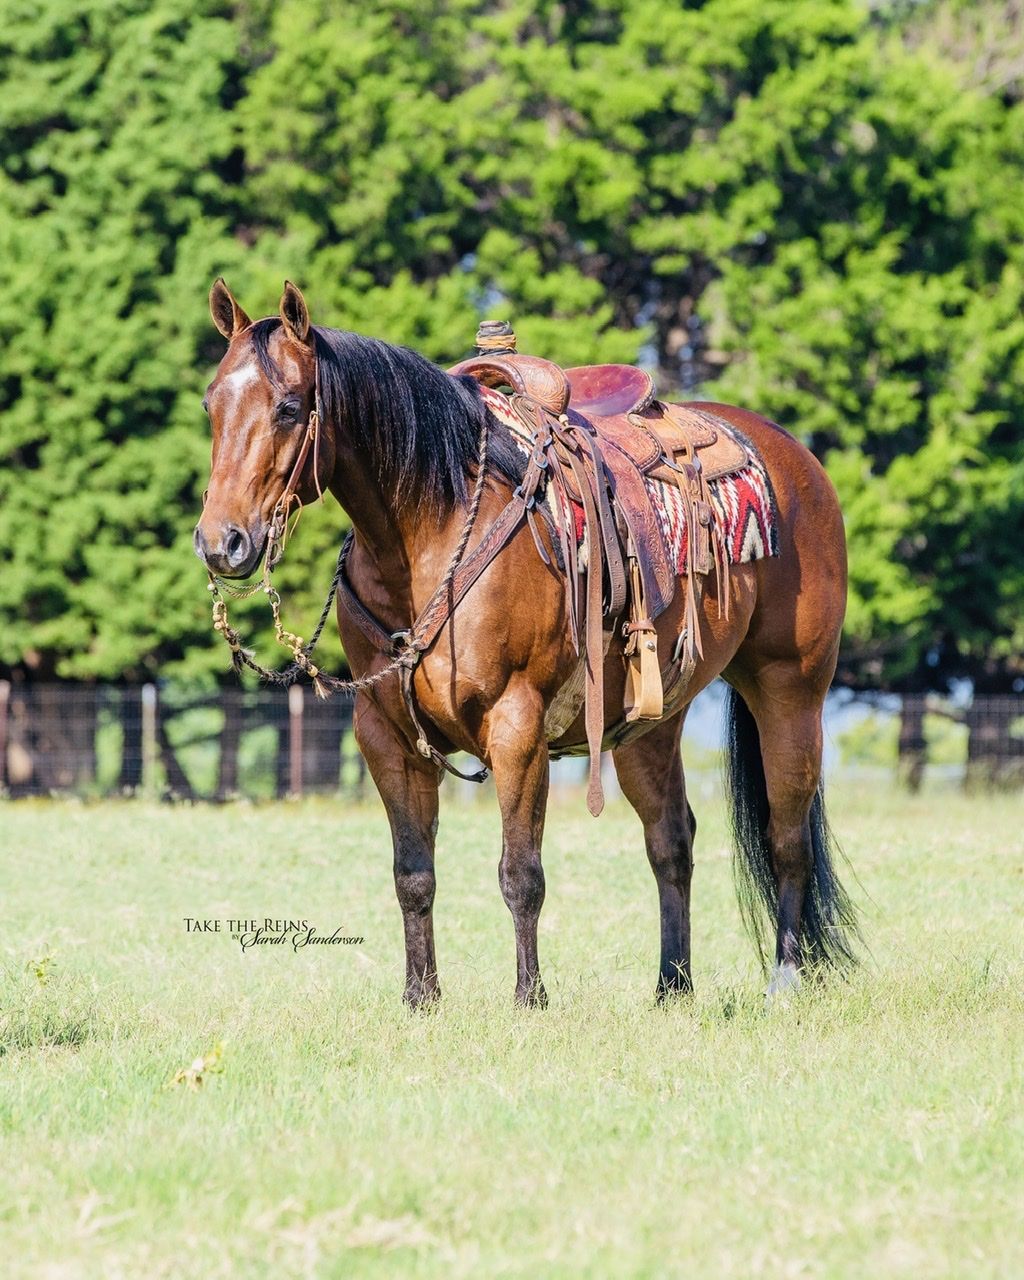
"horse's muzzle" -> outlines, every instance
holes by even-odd
[[[241,578],[250,575],[258,564],[263,553],[265,541],[256,543],[243,528],[231,523],[225,524],[214,536],[215,540],[211,541],[200,523],[194,530],[194,546],[197,555],[212,572],[227,578]]]

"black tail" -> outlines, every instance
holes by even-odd
[[[777,889],[767,835],[769,807],[757,725],[744,700],[730,687],[727,701],[728,749],[726,770],[734,841],[734,877],[743,920],[756,944],[763,966],[773,954],[778,905]],[[860,939],[856,910],[837,876],[832,857],[836,847],[826,819],[822,789],[820,783],[809,813],[813,861],[811,881],[804,899],[801,934],[804,963],[844,969],[856,963],[855,943]]]

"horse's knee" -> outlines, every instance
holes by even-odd
[[[400,849],[395,852],[394,873],[396,893],[403,913],[426,915],[430,913],[434,901],[436,882],[432,856],[421,850]]]
[[[506,904],[514,916],[525,915],[530,916],[539,915],[545,896],[545,878],[539,851],[512,855],[503,852],[499,865],[499,884]]]

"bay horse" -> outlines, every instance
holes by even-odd
[[[253,573],[264,555],[276,505],[287,485],[306,503],[327,488],[350,516],[354,535],[345,570],[357,600],[389,631],[403,635],[436,592],[465,533],[470,492],[478,504],[467,555],[500,517],[523,475],[525,458],[472,379],[454,377],[407,348],[312,324],[302,292],[286,282],[278,316],[252,322],[220,279],[209,295],[212,319],[229,345],[203,401],[212,425],[212,469],[194,546],[211,573],[237,579]],[[622,791],[639,816],[659,897],[661,946],[657,996],[691,991],[690,897],[695,819],[686,798],[680,734],[687,705],[719,674],[729,683],[728,775],[741,906],[760,948],[766,914],[775,942],[768,995],[800,982],[801,967],[844,966],[854,961],[855,912],[836,875],[821,794],[822,708],[837,662],[848,580],[844,532],[836,494],[820,463],[794,437],[756,412],[717,403],[705,407],[740,430],[755,447],[774,486],[779,554],[731,568],[726,611],[708,591],[700,602],[703,649],[679,709],[612,754]],[[579,661],[568,635],[565,594],[556,555],[543,560],[524,523],[500,550],[435,636],[411,676],[419,725],[393,676],[357,693],[354,732],[387,812],[393,842],[394,882],[404,921],[407,1003],[422,1006],[440,996],[432,919],[435,885],[434,852],[443,757],[458,749],[479,758],[493,773],[504,833],[497,878],[514,923],[517,968],[516,1001],[529,1006],[547,1003],[538,960],[538,921],[546,891],[541,849],[549,782],[549,754],[560,746],[545,740],[545,712]],[[389,661],[357,622],[350,598],[338,595],[337,622],[352,673],[363,680],[383,671]],[[604,666],[604,707],[623,707],[622,640],[613,642]],[[658,657],[667,664],[681,626],[682,593],[657,621]],[[302,449],[315,408],[319,422],[311,458]],[[582,725],[576,722],[559,741],[581,741]],[[489,444],[482,475],[478,467],[478,441]]]

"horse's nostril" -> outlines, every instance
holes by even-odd
[[[245,560],[248,554],[249,544],[248,538],[243,531],[232,526],[228,531],[225,540],[225,550],[229,561],[233,564],[238,564]]]

